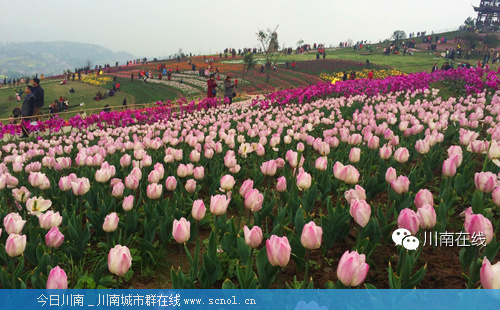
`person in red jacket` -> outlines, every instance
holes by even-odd
[[[371,79],[369,80],[373,79],[373,76],[374,74],[372,69],[368,74],[368,79]]]
[[[214,74],[211,74],[209,79],[207,82],[208,88],[207,92],[207,96],[208,98],[212,98],[216,97],[216,93],[217,81],[216,83]]]

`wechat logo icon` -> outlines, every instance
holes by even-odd
[[[420,243],[417,237],[412,236],[409,230],[402,228],[398,228],[400,229],[395,230],[392,235],[392,238],[396,245],[402,245],[405,249],[410,250],[416,250],[419,246]]]

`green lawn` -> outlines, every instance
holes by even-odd
[[[99,90],[103,94],[111,87],[111,83],[101,86],[96,86],[76,81],[74,82],[70,81],[65,85],[59,85],[60,80],[54,81],[47,81],[42,84],[45,94],[45,103],[43,112],[48,114],[50,104],[61,96],[66,97],[69,101],[69,112],[75,112],[70,114],[64,115],[65,118],[73,116],[83,109],[101,109],[107,104],[110,106],[121,106],[124,98],[126,95],[128,104],[134,104],[149,103],[164,99],[165,100],[178,98],[180,94],[168,86],[159,84],[144,84],[139,81],[130,82],[130,80],[118,78],[119,83],[120,81],[122,91],[111,97],[106,98],[101,101],[96,101],[92,99]],[[12,110],[18,105],[22,106],[22,100],[17,104],[15,96],[17,89],[25,88],[20,86],[15,88],[0,88],[0,119],[6,119],[12,116]],[[68,93],[72,86],[75,91],[74,95]],[[85,103],[80,107],[79,103]]]

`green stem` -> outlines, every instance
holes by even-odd
[[[279,268],[278,277],[278,289],[282,289],[282,267]]]
[[[249,208],[248,213],[248,218],[247,225],[249,226],[251,222],[251,211]]]
[[[216,214],[214,217],[214,230],[216,238],[216,243],[218,246],[218,220]]]
[[[474,284],[473,280],[474,276],[477,272],[477,262],[479,255],[479,248],[480,247],[476,246],[476,251],[474,260],[470,269],[471,269],[471,271],[469,275],[469,279],[467,288],[470,289],[472,289]]]
[[[182,253],[183,245],[181,244],[179,244],[179,264],[181,271],[182,269]]]
[[[14,257],[11,257],[10,260],[9,265],[10,263],[10,267],[12,278],[12,288],[15,289],[16,289],[17,283],[15,275],[15,270]]]
[[[306,252],[306,261],[305,270],[304,281],[302,287],[304,289],[308,288],[307,287],[307,282],[309,270],[310,260],[310,251],[309,248]]]

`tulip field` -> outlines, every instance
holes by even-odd
[[[153,108],[102,113],[81,119],[78,115],[67,122],[57,118],[29,126],[28,131],[46,133],[23,141],[12,137],[21,132],[17,125],[2,125],[0,133],[11,137],[0,149],[0,219],[2,226],[0,238],[1,288],[241,288],[360,288],[373,289],[452,288],[500,288],[500,125],[500,73],[487,69],[458,69],[433,73],[421,73],[314,85],[275,92],[227,107],[220,99],[204,99],[197,102],[178,101],[180,107],[158,105]]]

